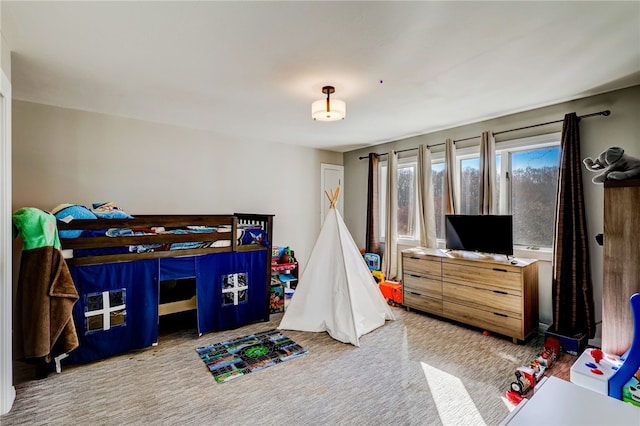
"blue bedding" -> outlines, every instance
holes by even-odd
[[[177,242],[166,244],[146,244],[126,246],[108,247],[81,249],[75,249],[73,256],[78,257],[100,256],[104,255],[117,254],[139,253],[176,250],[207,248],[216,246],[216,242],[210,241],[203,241],[201,242]],[[132,228],[116,228],[96,230],[87,230],[81,231],[80,238],[88,238],[102,236],[118,237],[120,236],[153,235],[172,233],[172,234],[207,233],[217,232],[216,228],[208,227],[189,227],[185,229],[165,230],[160,233],[156,233],[152,229]],[[268,246],[266,231],[260,228],[246,228],[240,230],[241,232],[237,242],[238,245],[249,245],[254,244]]]

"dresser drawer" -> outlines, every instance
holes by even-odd
[[[442,299],[442,281],[415,275],[405,271],[403,277],[403,288],[412,291],[440,299]]]
[[[446,283],[443,287],[443,299],[449,302],[474,307],[478,309],[501,313],[516,318],[521,318],[522,306],[522,297],[518,294],[510,294],[504,291],[498,291],[486,290],[468,286],[450,283]]]
[[[432,298],[416,292],[408,291],[404,288],[403,295],[403,303],[406,307],[413,308],[418,310],[435,314],[442,315],[443,309],[443,304],[441,299]]]
[[[521,272],[513,272],[506,268],[498,267],[480,267],[463,264],[442,263],[444,279],[449,282],[471,285],[478,288],[495,289],[499,290],[502,289],[509,292],[522,292]]]
[[[404,253],[403,258],[403,273],[408,273],[432,278],[437,280],[441,280],[442,274],[442,264],[439,259],[433,260],[429,260],[432,258],[426,257],[421,257],[418,255],[413,254],[409,255]]]
[[[511,317],[500,313],[487,311],[444,301],[443,308],[448,318],[491,331],[518,339],[524,339],[524,335],[522,329],[522,322],[520,319]]]

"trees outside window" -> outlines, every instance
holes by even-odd
[[[397,173],[397,189],[398,199],[397,222],[398,227],[397,234],[399,239],[415,240],[419,239],[417,219],[417,163],[414,157],[413,159],[403,159],[399,161]],[[385,235],[385,223],[386,213],[385,209],[386,197],[386,182],[388,169],[386,162],[381,162],[379,175],[380,201],[380,228],[381,236]]]
[[[558,169],[560,161],[560,146],[535,149],[511,153],[511,209],[513,216],[514,245],[540,247],[551,247],[553,243],[554,222],[558,173]]]

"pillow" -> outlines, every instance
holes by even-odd
[[[98,217],[84,206],[69,204],[60,204],[54,208],[51,212],[57,219],[67,223],[74,219],[95,219]],[[83,230],[61,230],[58,235],[62,238],[76,238],[80,236]]]
[[[93,203],[92,207],[93,207],[92,211],[96,216],[100,218],[111,219],[130,219],[133,217],[118,208],[114,202],[106,202],[104,203]]]

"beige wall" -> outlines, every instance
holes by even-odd
[[[630,155],[640,157],[640,85],[625,89],[476,123],[457,127],[350,152],[344,154],[345,178],[345,221],[357,244],[364,247],[365,233],[367,178],[367,161],[357,159],[371,152],[385,153],[392,149],[414,148],[421,144],[435,144],[444,142],[445,138],[460,139],[480,135],[482,131],[489,130],[496,132],[561,119],[569,112],[575,112],[579,115],[610,109],[613,113],[608,117],[594,117],[581,120],[581,158],[596,156],[609,146],[623,146]],[[584,191],[589,235],[593,236],[603,231],[603,186],[590,183],[593,173],[583,169]],[[548,324],[552,321],[551,280],[551,262],[540,263],[540,321]],[[597,314],[597,321],[601,321],[602,267],[603,250],[590,238],[590,255]],[[561,131],[561,123],[522,131],[507,133],[496,137],[497,141]],[[456,145],[462,147],[477,143],[478,139]],[[443,147],[434,147],[434,153]]]
[[[252,146],[211,133],[129,119],[14,100],[13,107],[13,209],[28,206],[50,210],[58,204],[67,202],[88,205],[94,202],[113,201],[130,214],[224,214],[236,212],[274,213],[274,244],[292,246],[303,266],[319,231],[320,217],[320,163],[342,164],[342,154],[332,152],[279,144]]]

